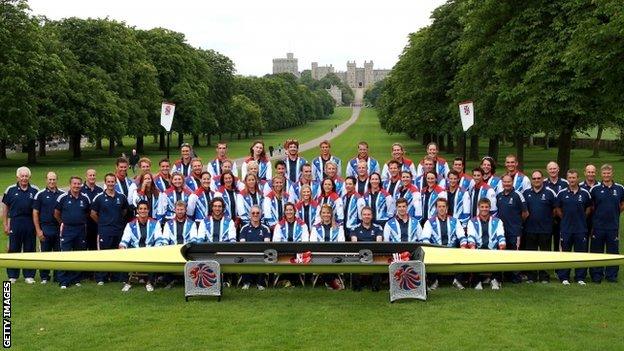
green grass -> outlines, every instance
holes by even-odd
[[[624,283],[564,287],[559,284],[505,285],[501,291],[458,291],[446,286],[431,294],[427,302],[409,301],[389,304],[387,292],[333,292],[320,288],[270,289],[263,292],[225,289],[223,301],[219,303],[211,299],[198,299],[185,303],[181,286],[170,290],[158,289],[150,295],[138,284],[127,294],[121,293],[119,283],[98,287],[89,281],[82,287],[62,291],[56,286],[28,286],[21,282],[13,286],[13,344],[16,349],[170,349],[176,346],[180,349],[377,349],[568,350],[622,350],[621,338],[624,333]],[[415,162],[425,152],[422,145],[401,135],[388,135],[379,129],[375,111],[365,109],[361,120],[332,142],[333,153],[345,160],[355,155],[357,140],[367,140],[371,145],[372,155],[383,161],[389,158],[390,143],[397,141],[404,143]],[[555,157],[556,149],[544,150],[532,148],[526,151],[527,168],[543,168],[546,161]],[[618,171],[623,173],[624,165],[619,155],[605,153],[597,162],[612,162]],[[590,151],[574,150],[572,162],[577,167],[587,162]],[[304,153],[307,158],[317,155],[316,150]],[[501,155],[511,151],[509,147],[502,147]]]

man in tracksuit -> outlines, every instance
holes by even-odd
[[[240,233],[240,242],[270,242],[272,236],[268,226],[262,224],[261,222],[262,212],[260,206],[254,204],[250,209],[250,222],[242,227]],[[259,291],[265,289],[265,275],[242,274],[243,291],[249,289],[250,285],[255,283]]]
[[[90,207],[90,202],[88,197],[80,192],[82,184],[82,178],[73,175],[70,179],[70,191],[59,196],[56,204],[54,216],[61,225],[60,238],[61,251],[86,250],[86,226],[89,215]],[[66,289],[71,283],[80,286],[80,280],[81,276],[80,272],[68,271],[61,271],[59,275],[61,289]]]
[[[106,188],[104,192],[97,195],[94,199],[91,205],[91,217],[98,225],[98,250],[118,249],[123,232],[125,224],[124,218],[128,209],[128,203],[126,197],[115,190],[116,176],[111,173],[105,175],[105,184]],[[98,272],[96,276],[97,285],[102,285],[109,280],[109,274],[112,281],[124,281],[123,274],[115,274]]]
[[[504,190],[496,195],[498,212],[498,217],[503,221],[505,232],[506,249],[513,250],[518,250],[520,246],[522,231],[522,224],[528,215],[526,202],[522,194],[514,189],[513,184],[513,177],[506,173],[501,180]],[[521,283],[520,273],[515,271],[510,274],[505,274],[506,279],[510,276],[512,283]]]
[[[46,177],[47,187],[36,194],[33,203],[33,221],[37,237],[41,243],[41,252],[60,251],[59,230],[59,224],[54,217],[54,211],[57,199],[63,192],[57,188],[57,175],[53,172],[48,172]],[[46,284],[50,279],[50,270],[40,270],[41,284]],[[58,283],[58,274],[56,270],[54,273],[54,280]]]
[[[30,184],[31,172],[27,167],[19,167],[16,173],[17,183],[7,187],[2,200],[4,204],[3,219],[5,233],[9,236],[8,252],[34,252],[36,247],[35,230],[32,218],[33,201],[38,189]],[[19,277],[20,269],[7,268],[7,274],[11,283],[15,283]],[[23,273],[26,283],[30,284],[34,283],[35,270],[28,270],[24,269]]]

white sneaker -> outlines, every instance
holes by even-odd
[[[17,279],[15,278],[10,278],[9,280],[11,284],[15,284],[17,281]]]
[[[436,279],[430,286],[430,290],[436,290],[439,286],[439,281]]]
[[[125,283],[121,290],[123,292],[127,292],[131,289],[132,285],[127,283]]]
[[[98,282],[97,283],[98,286],[103,286],[105,284],[104,281],[100,281]]]
[[[465,288],[461,283],[461,282],[456,279],[454,279],[452,284],[456,289],[460,290],[464,290]]]
[[[40,282],[43,286],[44,285],[48,283],[48,280],[44,279]]]
[[[582,280],[580,280],[576,283],[581,286],[586,286],[586,283]]]
[[[60,289],[67,289],[67,286],[63,285],[62,286],[61,284]]]
[[[32,278],[25,278],[25,283],[30,284],[34,284],[35,282],[36,281]]]
[[[77,287],[81,287],[81,283],[75,283],[76,288]]]
[[[247,283],[242,286],[242,290],[248,290],[250,288],[250,284],[248,283]]]
[[[257,288],[259,291],[264,291],[265,289],[265,287],[261,285],[260,286],[258,283]]]
[[[147,292],[153,292],[154,290],[154,288],[152,284],[149,283],[145,285],[145,289],[146,287]]]
[[[494,290],[500,290],[501,286],[501,285],[496,279],[492,279],[491,282],[491,289]]]
[[[569,286],[570,284],[571,283],[567,280],[563,280],[562,283],[562,285]]]
[[[477,290],[483,290],[482,282],[479,282],[475,287],[474,289]]]

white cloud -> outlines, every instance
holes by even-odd
[[[183,0],[171,1],[156,0],[152,1],[111,0],[102,2],[67,0],[30,0],[29,4],[35,14],[57,19],[68,17],[93,18],[108,17],[142,29],[162,27],[184,33],[190,45],[213,49],[230,57],[235,63],[238,73],[249,75],[263,75],[272,71],[272,58],[285,56],[285,52],[294,52],[299,61],[299,70],[308,69],[311,61],[318,61],[320,65],[331,64],[339,70],[346,70],[346,60],[356,60],[359,66],[366,60],[374,60],[376,68],[392,68],[406,44],[408,34],[430,23],[429,17],[432,10],[442,4],[444,0],[416,1],[331,1],[327,0],[307,1],[287,1],[279,0],[253,1],[233,0],[216,2]]]

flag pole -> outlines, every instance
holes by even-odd
[[[170,157],[170,136],[171,132],[169,130],[167,133],[167,159],[171,158]]]

